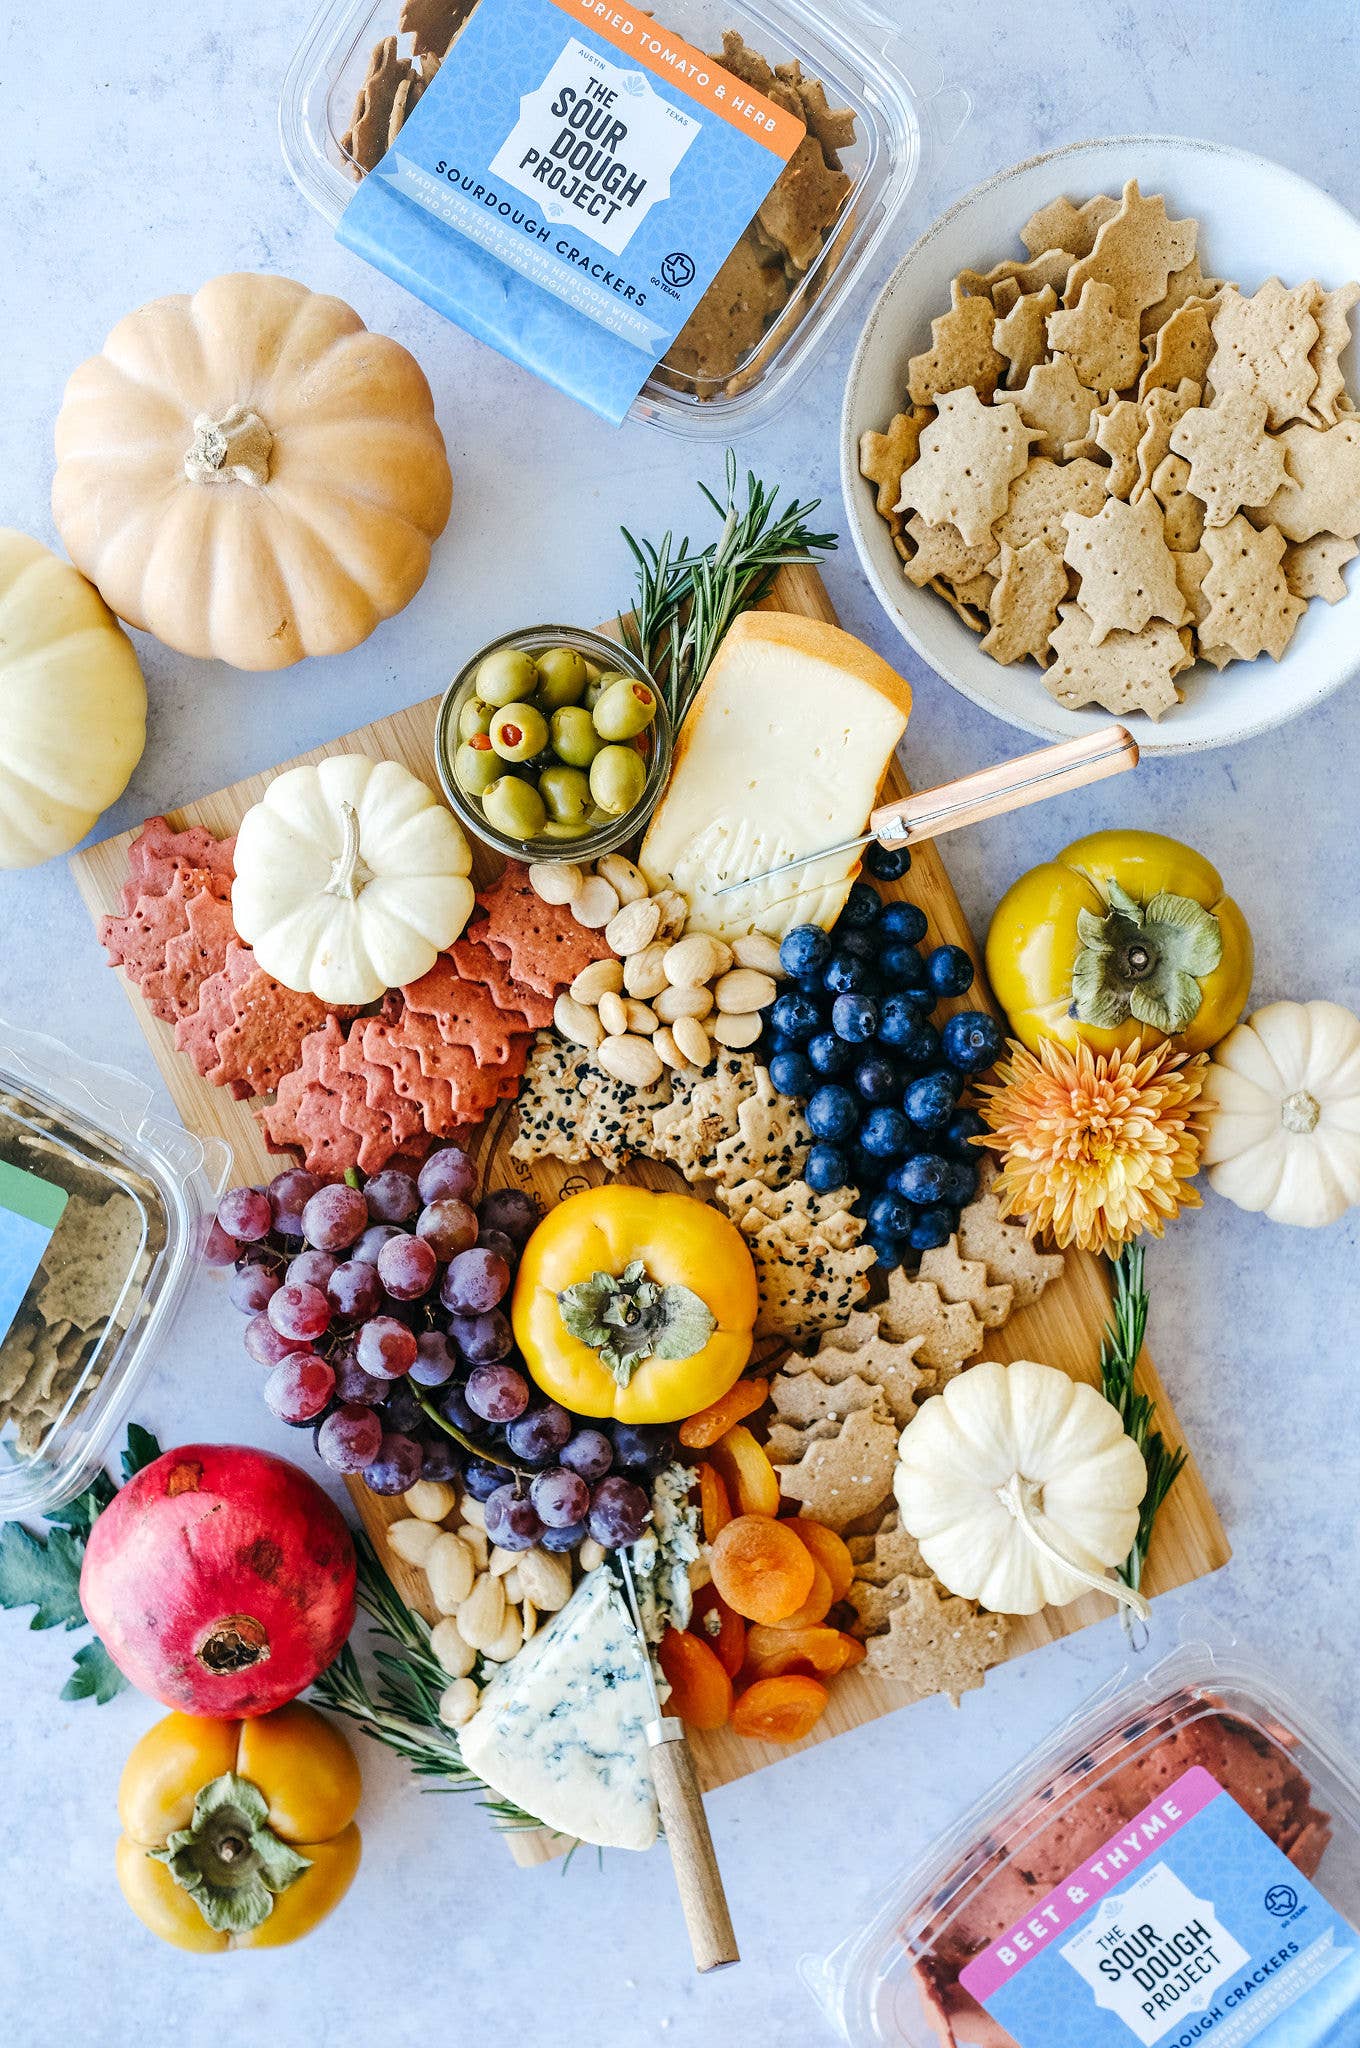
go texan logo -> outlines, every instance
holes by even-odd
[[[569,40],[539,87],[521,98],[518,120],[491,162],[491,172],[535,201],[549,221],[577,224],[584,236],[620,256],[654,205],[669,196],[671,176],[699,132],[700,123],[658,95],[642,70],[621,68],[575,38]]]

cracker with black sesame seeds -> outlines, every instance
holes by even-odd
[[[592,1156],[584,1138],[584,1115],[589,1099],[602,1078],[589,1052],[548,1033],[539,1033],[527,1062],[516,1105],[518,1129],[509,1151],[512,1158],[528,1164],[541,1157],[552,1157],[567,1163],[580,1163]]]

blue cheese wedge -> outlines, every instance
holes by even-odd
[[[458,1734],[462,1759],[497,1795],[510,1800],[558,1832],[603,1847],[644,1850],[657,1839],[658,1815],[644,1732],[654,1712],[643,1647],[622,1596],[609,1571],[603,1565],[587,1575],[565,1606],[485,1687],[477,1713]]]

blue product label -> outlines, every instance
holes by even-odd
[[[38,1270],[41,1261],[67,1205],[67,1191],[4,1161],[0,1161],[0,1342],[6,1336]]]
[[[1025,2048],[1227,2048],[1338,2048],[1360,2036],[1360,1944],[1353,1929],[1207,1771],[1196,1765],[1075,1871],[1038,1906],[966,1966],[959,1982]]]
[[[806,132],[801,122],[623,0],[481,0],[376,170],[363,180],[338,224],[338,239],[468,330],[617,424],[691,315]]]

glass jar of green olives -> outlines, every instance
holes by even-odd
[[[546,624],[509,633],[479,651],[449,685],[441,702],[436,729],[436,757],[441,784],[453,811],[471,832],[512,859],[589,861],[626,844],[641,830],[665,787],[671,764],[672,735],[664,700],[643,665],[621,644],[584,629]]]

